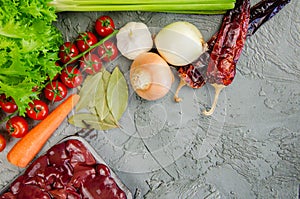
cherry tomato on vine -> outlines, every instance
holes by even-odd
[[[29,129],[27,121],[22,117],[20,116],[14,116],[7,121],[6,126],[7,131],[9,132],[12,137],[19,138],[23,137],[24,135],[28,133],[28,129]]]
[[[83,79],[82,72],[81,74],[80,70],[75,67],[71,66],[67,66],[62,72],[60,76],[60,78],[63,84],[67,86],[69,88],[74,88],[82,84]]]
[[[6,140],[3,135],[0,134],[0,152],[1,152],[5,149],[6,145]]]
[[[68,90],[67,92],[67,87],[62,83],[59,81],[52,81],[51,83],[47,84],[44,90],[44,94],[47,99],[53,102],[55,102],[60,101],[66,97]]]
[[[90,46],[91,46],[97,43],[98,41],[97,37],[91,32],[87,31],[88,32],[81,33],[78,37],[76,41],[76,43],[77,47],[80,52],[83,52],[90,48]]]
[[[34,100],[32,101],[34,102],[29,104],[29,108],[26,111],[27,116],[32,119],[37,120],[42,120],[47,117],[49,113],[49,109],[47,104],[41,100]]]
[[[80,63],[80,69],[86,73],[89,74],[94,74],[100,71],[102,67],[102,62],[100,58],[96,55],[91,53],[87,53],[86,55],[81,58]]]
[[[79,53],[78,49],[77,49],[76,45],[70,42],[65,42],[64,44],[60,46],[58,55],[60,59],[61,62],[65,64],[66,63],[70,61],[72,59],[70,58],[76,57]],[[75,60],[70,63],[73,63],[77,60]]]
[[[112,18],[108,16],[101,16],[96,20],[95,25],[95,29],[99,36],[104,37],[108,36],[109,35],[114,31],[115,27],[114,22]]]
[[[106,62],[113,61],[118,55],[118,50],[114,42],[111,41],[107,41],[105,42],[97,48],[98,52],[98,54],[102,60]]]
[[[0,97],[0,105],[3,111],[7,113],[14,113],[18,108],[18,107],[15,102],[13,98],[11,97],[6,97],[5,94],[1,94]]]

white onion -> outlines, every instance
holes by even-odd
[[[197,27],[192,24],[188,22],[183,21],[179,21],[170,24],[161,29],[155,37],[154,41],[157,49],[159,53],[169,64],[177,66],[181,66],[186,65],[196,60],[206,49],[206,44],[201,33]]]
[[[153,46],[153,40],[150,32],[148,28],[144,23],[138,22],[129,22],[124,26],[120,29],[116,36],[117,42],[117,46],[122,55],[129,59],[133,60],[134,59],[139,55],[145,52],[148,52]]]

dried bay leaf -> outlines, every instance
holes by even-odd
[[[71,124],[72,124],[77,127],[84,128],[90,128],[90,127],[86,121],[96,121],[98,120],[98,116],[93,114],[87,113],[78,113],[74,115],[69,118],[68,122]]]
[[[127,84],[125,78],[117,66],[112,73],[112,74],[105,69],[98,73],[94,75],[88,75],[79,93],[81,98],[76,107],[76,113],[69,119],[69,123],[70,123],[77,127],[93,129],[100,130],[107,130],[115,128],[119,128],[118,122],[123,114],[127,107],[128,99],[128,89]]]
[[[111,75],[111,73],[106,70],[103,70],[102,79],[103,80],[105,85],[106,85],[106,89]]]
[[[108,117],[107,119],[101,121],[98,116],[93,114],[87,113],[79,113],[74,115],[69,119],[69,123],[70,123],[77,127],[84,128],[100,130],[107,130],[115,128],[118,128],[118,125],[111,120],[112,119]]]
[[[107,116],[109,114],[109,110],[107,100],[106,98],[107,86],[108,83],[111,75],[108,71],[104,70],[101,78],[98,85],[96,93],[97,93],[96,97],[95,98],[96,101],[95,106],[97,112],[100,118],[100,120],[104,120]]]
[[[106,96],[109,109],[112,114],[112,115],[116,121],[119,121],[125,111],[127,107],[128,101],[128,89],[127,84],[125,78],[122,73],[117,66],[115,68],[112,73],[108,83],[107,90],[107,94]]]
[[[80,99],[77,105],[76,106],[76,111],[83,109],[93,105],[90,105],[92,97],[95,95],[95,85],[98,85],[99,82],[102,77],[102,72],[100,72],[94,75],[87,76],[79,93],[80,97]]]

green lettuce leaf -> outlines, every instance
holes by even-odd
[[[47,4],[51,1],[49,0],[24,0],[14,1],[0,0],[0,87],[0,94],[3,93],[7,96],[12,96],[18,106],[20,115],[24,115],[29,102],[38,98],[40,92],[32,92],[32,87],[37,87],[41,90],[49,78],[51,79],[62,69],[54,64],[58,58],[57,54],[59,47],[63,42],[61,34],[53,24],[56,19],[55,9]]]

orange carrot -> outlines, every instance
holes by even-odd
[[[7,158],[9,162],[19,167],[27,167],[28,163],[32,161],[35,156],[42,148],[46,142],[52,135],[55,131],[68,115],[79,100],[80,96],[76,94],[72,94],[63,102],[55,109],[43,120],[33,128],[21,139],[17,142],[7,155]]]

